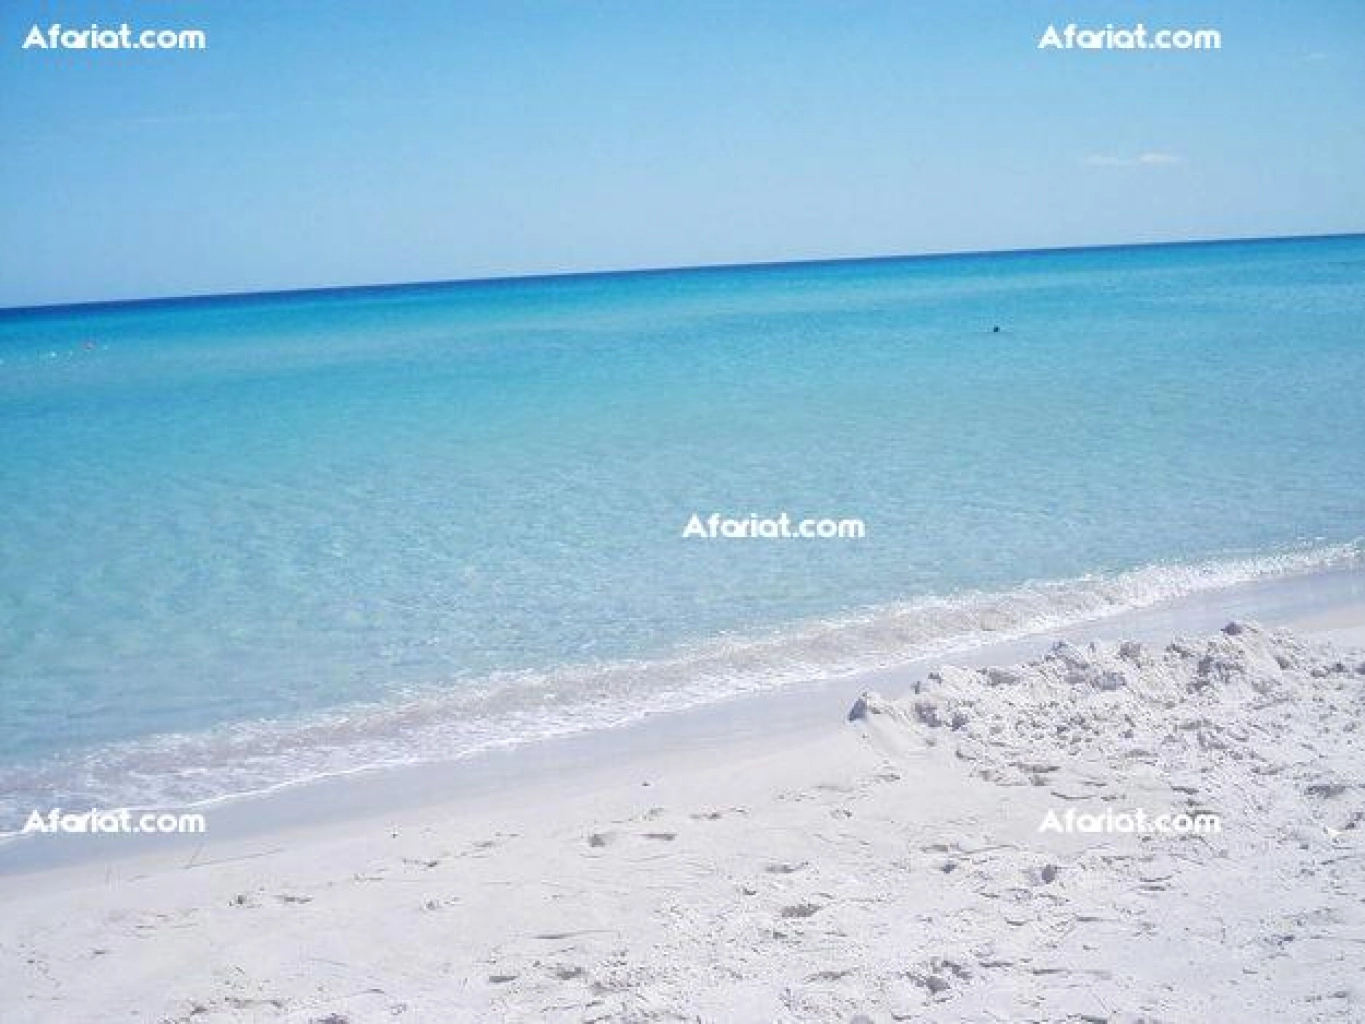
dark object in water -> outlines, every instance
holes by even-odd
[[[996,334],[1000,333],[1001,329],[999,325],[993,325],[991,333]]]

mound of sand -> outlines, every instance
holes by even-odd
[[[1083,777],[1090,788],[1111,788],[1138,780],[1164,782],[1188,807],[1265,816],[1272,802],[1279,805],[1281,826],[1297,828],[1313,821],[1329,832],[1353,829],[1361,824],[1365,777],[1361,721],[1365,708],[1365,653],[1340,653],[1328,644],[1308,642],[1287,631],[1266,631],[1253,624],[1232,622],[1211,638],[1175,641],[1156,651],[1134,642],[1074,644],[1060,642],[1042,658],[1020,666],[977,669],[941,668],[915,684],[911,695],[896,702],[865,693],[849,715],[853,719],[881,717],[914,730],[926,745],[946,744],[982,778],[1003,785],[1051,786],[1061,774]]]

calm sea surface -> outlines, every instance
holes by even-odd
[[[183,802],[379,763],[438,757],[632,717],[1113,611],[1199,588],[1359,559],[1365,527],[1365,238],[1348,238],[793,265],[361,290],[0,313],[0,829],[36,807]],[[863,518],[863,541],[703,541],[681,537],[690,514],[776,514]]]

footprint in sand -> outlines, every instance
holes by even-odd
[[[733,806],[728,808],[708,810],[691,814],[691,819],[699,821],[715,821],[734,816],[747,816],[749,812],[745,807]]]
[[[623,837],[623,833],[616,831],[605,831],[588,834],[586,841],[588,846],[595,849],[601,849],[618,843]],[[678,837],[678,832],[660,831],[658,832],[648,832],[636,834],[635,838],[657,842],[674,842]]]

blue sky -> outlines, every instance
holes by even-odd
[[[1131,2],[1088,0],[729,0],[489,0],[485,3],[214,0],[190,3],[6,1],[0,17],[0,306],[596,269],[1365,230],[1365,4],[1358,0]],[[1116,53],[1038,51],[1047,24],[1124,25],[1140,20],[1150,27],[1215,27],[1224,34],[1222,52]],[[31,24],[204,28],[205,52],[47,52],[20,48]]]

